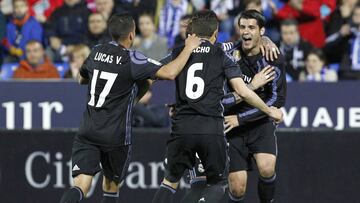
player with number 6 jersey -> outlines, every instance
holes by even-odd
[[[206,176],[207,186],[204,190],[199,202],[219,202],[224,193],[223,187],[223,183],[227,178],[228,165],[227,144],[224,134],[224,119],[223,114],[224,110],[221,101],[225,94],[224,86],[227,79],[236,92],[242,98],[276,120],[282,120],[282,114],[280,110],[268,107],[254,92],[247,88],[244,82],[241,78],[241,71],[237,63],[220,47],[214,44],[216,40],[218,31],[218,23],[216,14],[212,11],[201,11],[193,15],[188,26],[188,33],[195,34],[205,40],[192,53],[184,68],[176,79],[176,97],[175,112],[172,118],[172,129],[170,137],[167,143],[165,177],[159,189],[153,199],[153,203],[171,203],[173,196],[178,186],[179,181],[185,170],[194,167],[196,155],[197,153],[203,164]],[[161,62],[165,63],[178,56],[183,47],[180,47],[173,50],[172,53]]]

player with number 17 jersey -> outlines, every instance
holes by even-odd
[[[148,78],[154,78],[157,70],[161,67],[160,63],[146,57],[140,52],[128,50],[114,42],[95,47],[86,61],[80,70],[80,73],[83,77],[91,79],[88,89],[88,102],[84,113],[84,117],[79,130],[78,138],[85,142],[102,146],[119,146],[131,144],[131,113],[133,104],[138,92],[138,85],[135,83]]]

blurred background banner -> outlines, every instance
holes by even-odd
[[[327,129],[311,130],[299,130],[281,129],[277,134],[278,139],[279,153],[277,166],[278,182],[276,197],[278,203],[358,203],[358,190],[360,186],[360,159],[354,159],[360,152],[358,145],[360,141],[360,132],[355,130],[335,131]],[[8,203],[26,202],[27,203],[58,202],[64,190],[70,186],[71,163],[70,159],[73,135],[77,132],[73,130],[33,130],[29,131],[21,130],[0,130],[0,180],[1,202]],[[145,129],[135,129],[133,137],[133,153],[127,176],[122,184],[119,202],[134,203],[150,202],[163,176],[163,161],[166,141],[169,135],[169,129],[161,129],[147,128]],[[257,202],[257,172],[250,172],[246,198],[247,202]],[[101,179],[96,176],[87,199],[83,203],[91,203],[100,202],[101,194]],[[181,182],[180,191],[176,194],[181,197],[189,185],[185,183],[187,179],[186,174]]]
[[[74,82],[32,82],[4,81],[0,83],[0,128],[11,129],[41,129],[64,128],[78,128],[86,102],[86,86],[81,86]],[[279,127],[294,128],[328,128],[337,130],[341,130],[351,128],[360,128],[360,95],[353,90],[360,86],[360,81],[344,81],[336,83],[288,83],[287,100],[285,107],[283,108],[285,121]],[[159,81],[152,88],[153,97],[151,103],[156,104],[174,103],[174,84],[171,82]]]

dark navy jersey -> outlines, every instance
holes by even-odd
[[[118,146],[131,144],[131,130],[132,112],[134,100],[137,95],[138,88],[137,83],[149,78],[154,78],[155,74],[161,65],[160,63],[148,58],[139,52],[128,50],[114,42],[98,45],[93,49],[81,68],[80,73],[82,77],[88,79],[88,98],[86,107],[80,127],[78,135],[80,139],[86,142],[102,146]]]
[[[224,89],[225,79],[231,79],[237,77],[241,77],[241,71],[235,61],[218,46],[212,44],[208,41],[204,41],[198,48],[194,50],[184,68],[176,79],[176,96],[175,115],[173,118],[172,132],[180,134],[223,134],[223,115],[224,109],[221,100],[225,94]],[[166,59],[162,61],[164,63],[178,56],[183,47],[176,48]]]
[[[239,65],[241,69],[243,75],[242,77],[245,83],[249,84],[257,73],[259,72],[268,65],[273,66],[275,71],[275,79],[264,86],[256,90],[255,93],[269,106],[274,106],[279,108],[285,105],[286,93],[286,80],[285,65],[283,59],[281,55],[275,61],[271,62],[266,61],[264,56],[260,53],[254,56],[245,56],[245,54],[241,48],[241,42],[235,42],[233,43],[226,43],[223,47],[228,53],[232,55]],[[238,115],[239,121],[240,126],[250,122],[268,118],[268,116],[264,113],[250,105],[245,102],[242,102],[229,108],[226,114],[231,115],[235,114]]]

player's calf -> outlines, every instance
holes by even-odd
[[[255,157],[259,171],[258,189],[258,193],[261,203],[270,203],[274,201],[276,182],[276,175],[275,170],[276,156],[271,154],[266,154],[262,153],[264,154],[256,154]]]
[[[60,201],[60,203],[77,203],[81,201],[83,199],[84,195],[84,194],[80,188],[75,186],[67,190],[63,195]]]
[[[102,202],[100,203],[116,203],[118,202],[119,194],[119,187],[117,183],[113,181],[110,180],[104,176],[103,179],[103,186],[102,184],[103,193]]]
[[[177,188],[179,184],[178,182],[172,183],[174,182],[171,182],[165,178],[164,179],[156,193],[152,201],[152,203],[169,203],[173,202],[173,196],[176,192]]]

